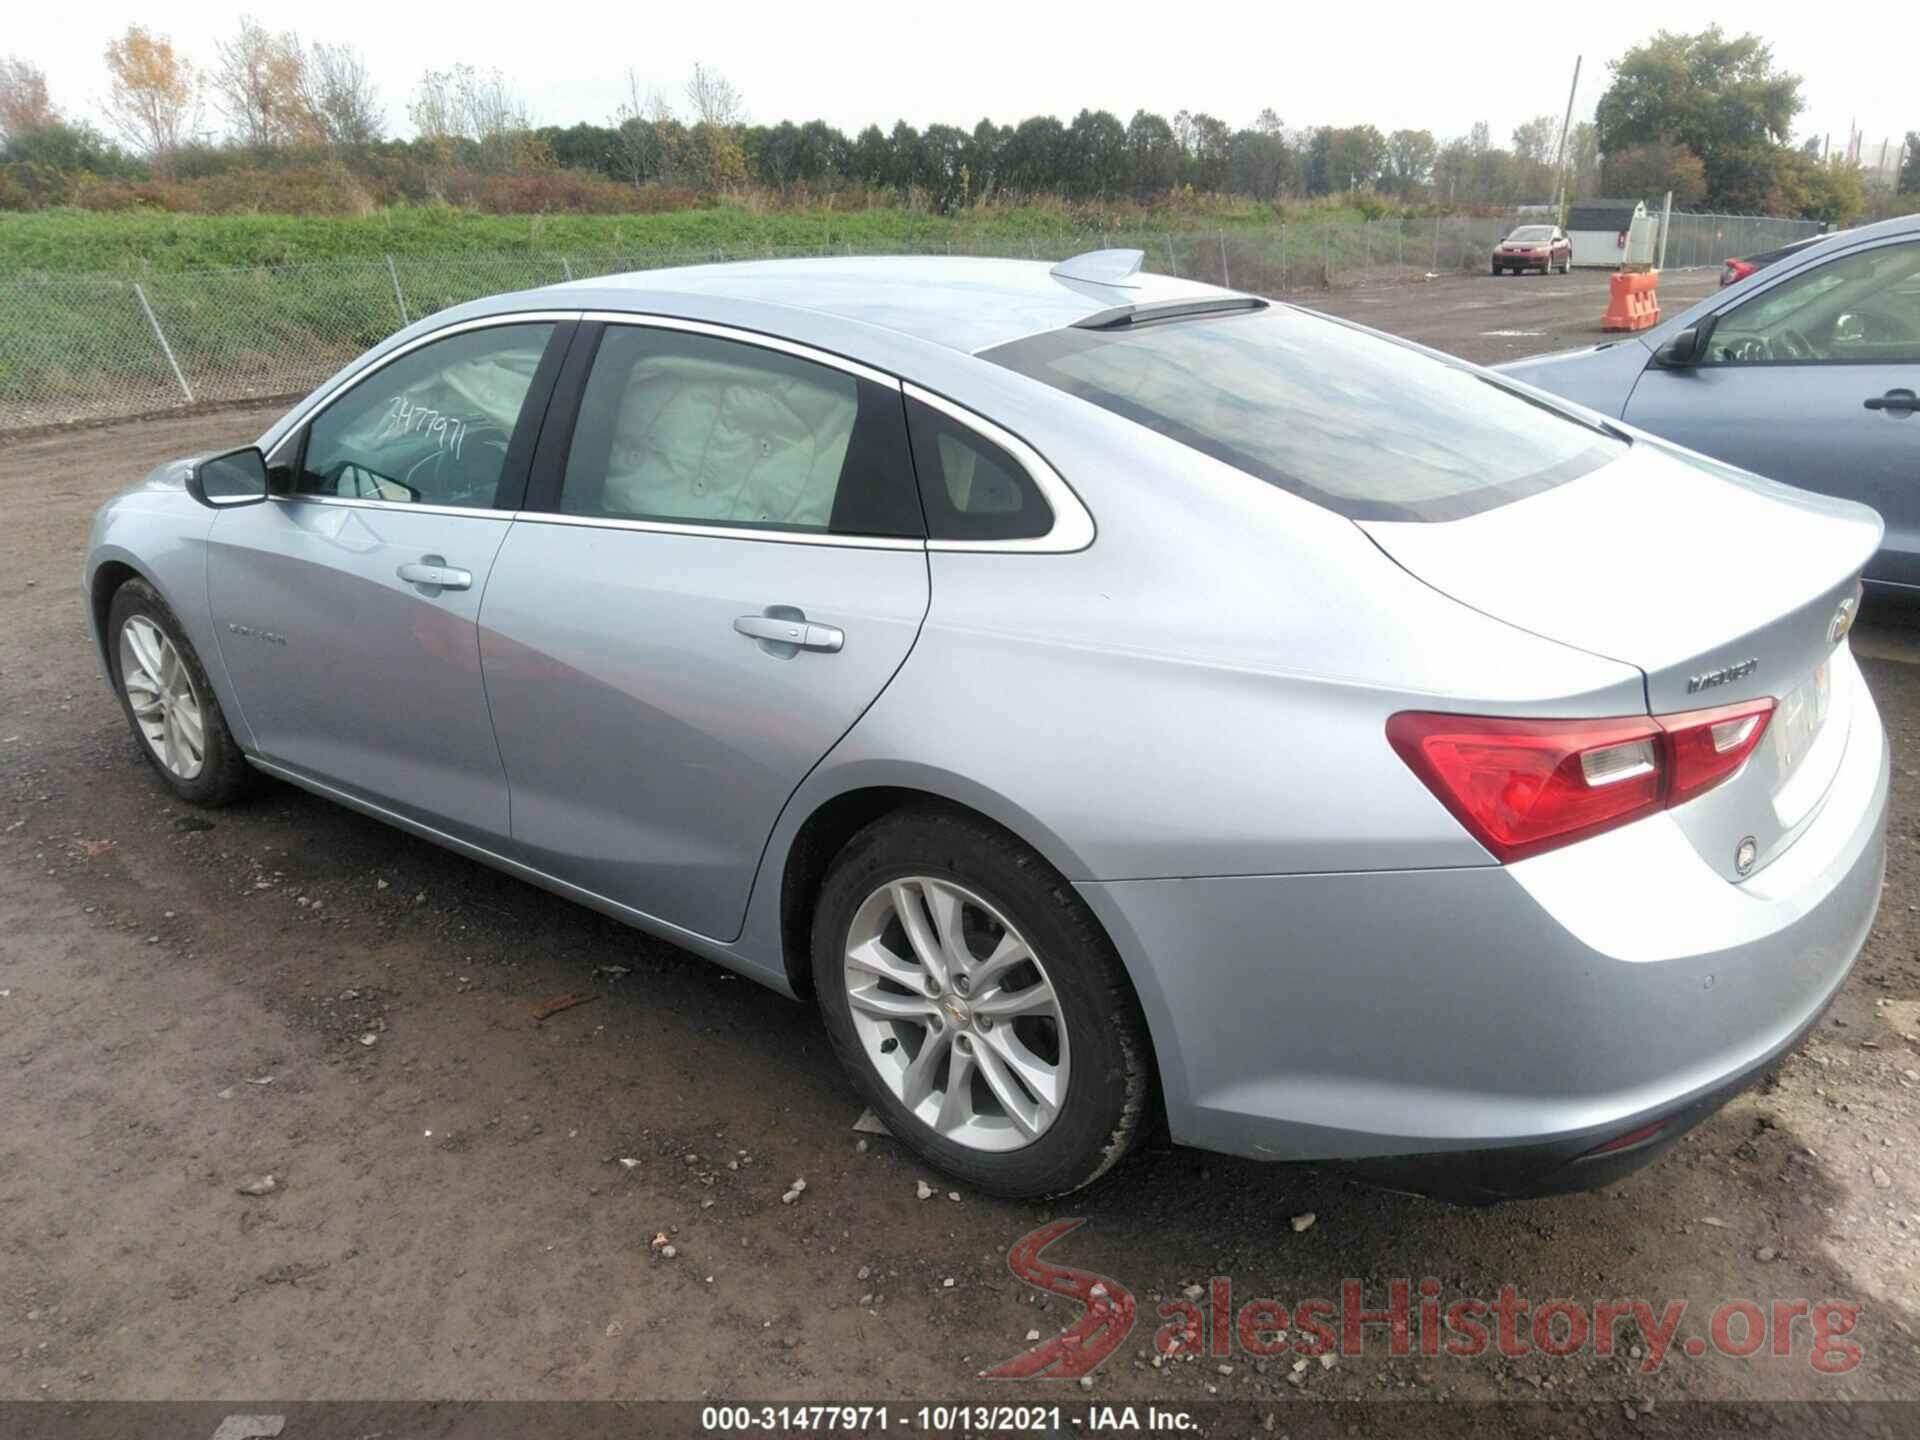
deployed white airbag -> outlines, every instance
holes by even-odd
[[[855,378],[822,368],[808,378],[699,356],[645,356],[635,364],[617,414],[602,503],[610,513],[696,520],[758,522],[827,528],[859,405]]]

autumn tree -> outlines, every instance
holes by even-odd
[[[1433,172],[1439,146],[1430,130],[1398,129],[1388,136],[1386,144],[1386,173],[1393,189],[1404,197],[1410,197],[1424,185]]]
[[[275,35],[250,16],[242,16],[237,34],[216,44],[218,63],[207,79],[237,141],[256,150],[321,139],[323,127],[310,98],[306,56],[297,36],[291,32]]]
[[[30,62],[14,56],[0,57],[0,141],[47,128],[59,122],[60,116],[51,103],[44,71]]]
[[[425,71],[408,112],[420,138],[436,146],[449,163],[465,147],[482,170],[505,173],[537,160],[540,147],[533,141],[531,112],[498,69],[484,74],[468,64],[458,64],[445,71]]]
[[[1560,127],[1558,120],[1550,114],[1541,114],[1515,128],[1512,135],[1514,153],[1520,160],[1541,164],[1550,164],[1555,157]]]
[[[323,139],[336,147],[360,148],[380,140],[385,126],[385,110],[361,53],[349,45],[314,44],[303,68],[305,104]]]
[[[167,37],[154,35],[134,23],[107,47],[105,54],[111,89],[103,108],[110,123],[134,150],[147,156],[157,171],[162,173],[197,119],[199,81],[193,66],[176,52]]]
[[[1600,187],[1609,196],[1624,199],[1658,201],[1671,189],[1676,205],[1684,207],[1696,204],[1709,192],[1705,168],[1700,158],[1681,144],[1656,143],[1609,152],[1601,163]]]
[[[746,114],[741,93],[718,71],[697,61],[685,91],[692,113],[688,142],[688,165],[697,180],[712,189],[722,189],[739,184],[746,179],[746,164],[739,133]]]
[[[1339,193],[1372,186],[1381,175],[1388,158],[1388,140],[1371,124],[1333,129],[1326,133],[1325,176],[1330,193]]]
[[[643,97],[635,71],[628,69],[628,98],[616,109],[613,162],[618,172],[636,186],[646,181],[662,178],[671,171],[679,126],[670,103],[657,87],[649,87]]]
[[[744,101],[737,89],[718,71],[696,61],[693,74],[686,86],[686,93],[695,122],[725,129],[741,124],[745,117]]]
[[[1840,155],[1824,158],[1807,150],[1782,148],[1776,155],[1771,185],[1763,201],[1769,214],[1793,215],[1841,226],[1857,219],[1866,208],[1864,174],[1859,164]]]

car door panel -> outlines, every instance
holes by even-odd
[[[399,353],[329,399],[275,450],[279,492],[265,504],[220,511],[207,551],[209,606],[221,653],[260,757],[471,842],[496,845],[509,835],[506,780],[492,732],[479,656],[477,618],[488,580],[523,490],[538,426],[573,327],[549,316],[464,327]]]
[[[561,375],[532,469],[526,510],[501,549],[480,616],[481,660],[511,797],[512,851],[525,863],[682,930],[725,941],[739,934],[761,852],[788,797],[888,684],[913,645],[930,598],[924,531],[898,380],[785,341],[655,316],[642,323],[586,323]]]
[[[681,928],[718,940],[737,935],[763,845],[790,793],[877,697],[908,654],[928,605],[927,561],[922,548],[850,548],[523,521],[514,527],[498,557],[481,616],[480,647],[494,723],[512,794],[513,853],[526,863]],[[788,648],[741,633],[734,622],[772,609],[843,633],[838,652]]]
[[[1650,368],[1634,389],[1623,418],[1630,423],[1704,453],[1797,487],[1860,501],[1879,511],[1888,527],[1882,550],[1868,569],[1869,578],[1920,584],[1920,417],[1904,418],[1866,408],[1866,401],[1900,386],[1920,386],[1920,365],[1713,365],[1684,369]]]
[[[506,514],[485,517],[277,498],[268,504],[222,512],[213,528],[209,557],[210,597],[221,649],[262,755],[466,837],[506,835],[505,779],[491,733],[479,662],[476,621],[488,574],[511,522]],[[465,591],[409,582],[398,571],[431,555],[472,575]]]

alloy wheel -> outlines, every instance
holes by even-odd
[[[137,614],[128,618],[121,630],[119,650],[122,685],[138,728],[160,764],[172,775],[188,782],[198,777],[205,762],[205,722],[201,702],[178,648],[160,627],[147,617]]]
[[[856,910],[845,945],[844,981],[853,1024],[866,1058],[900,1104],[948,1141],[983,1151],[1018,1150],[1041,1136],[1060,1114],[1069,1079],[1068,1040],[1061,1001],[1038,956],[1012,924],[984,899],[952,881],[909,875],[875,888]]]

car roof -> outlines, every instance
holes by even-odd
[[[549,320],[566,311],[660,315],[775,335],[903,377],[975,406],[1016,405],[1026,392],[1057,404],[1057,392],[1006,369],[973,358],[982,350],[1098,317],[1105,320],[1133,310],[1235,300],[1265,304],[1241,292],[1142,271],[1140,251],[1101,251],[1062,263],[966,257],[840,257],[736,262],[626,273],[489,296],[425,316],[348,363],[314,393],[328,392],[400,347],[463,324],[531,314]],[[261,436],[261,448],[271,451],[305,413],[298,405]]]
[[[970,257],[902,257],[872,256],[750,261],[644,271],[579,280],[550,287],[538,294],[591,290],[595,308],[649,309],[664,295],[723,297],[868,324],[968,354],[1039,333],[1067,327],[1120,306],[1155,306],[1230,297],[1240,293],[1203,283],[1140,271],[1124,277],[1124,283],[1104,283],[1061,276],[1050,262]]]
[[[1851,229],[1823,234],[1819,233],[1803,237],[1773,249],[1744,257],[1747,261],[1773,262],[1827,239],[1836,234],[1852,234]]]

